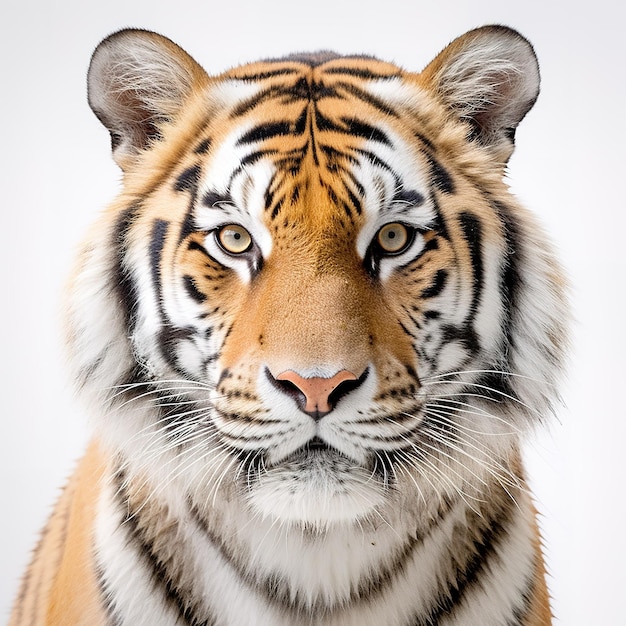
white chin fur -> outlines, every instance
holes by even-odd
[[[254,511],[266,518],[271,518],[282,524],[310,526],[320,530],[338,523],[353,523],[370,515],[384,502],[385,490],[379,479],[368,470],[354,465],[352,461],[340,455],[327,452],[314,452],[304,459],[288,460],[264,472],[249,493],[249,502]]]

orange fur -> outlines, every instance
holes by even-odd
[[[91,537],[105,464],[104,457],[97,443],[92,443],[64,490],[43,533],[40,543],[25,576],[9,626],[64,626],[75,625],[94,626],[107,623],[98,589]]]

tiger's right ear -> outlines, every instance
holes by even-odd
[[[102,41],[93,54],[88,73],[88,98],[90,106],[98,118],[110,132],[114,160],[124,170],[138,153],[159,137],[161,124],[175,118],[183,103],[191,93],[207,84],[208,77],[204,70],[184,51],[170,40],[153,32],[130,29],[117,32]]]
[[[540,79],[538,62],[531,44],[517,32],[507,27],[495,25],[477,28],[456,39],[439,54],[423,71],[420,77],[457,116],[471,123],[474,138],[505,164],[514,149],[513,139],[516,127],[533,105],[539,93]]]

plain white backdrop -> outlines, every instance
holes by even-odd
[[[626,114],[624,10],[616,0],[598,0],[592,3],[477,0],[468,3],[425,0],[201,0],[110,0],[98,4],[77,0],[4,0],[0,9],[1,125],[0,143],[2,216],[0,230],[1,313],[0,472],[0,622],[5,622],[20,578],[39,531],[85,443],[89,427],[78,402],[73,399],[63,362],[61,297],[76,248],[86,228],[119,189],[120,173],[110,159],[108,137],[86,103],[85,75],[92,50],[103,37],[119,28],[133,26],[156,30],[174,39],[213,74],[242,62],[300,50],[333,49],[339,52],[365,52],[418,71],[453,38],[476,26],[498,22],[516,28],[533,42],[542,68],[542,95],[518,131],[518,146],[509,168],[509,181],[516,194],[541,217],[556,242],[573,285],[572,298],[576,321],[572,334],[573,348],[568,382],[563,389],[564,406],[548,431],[537,432],[526,444],[527,465],[541,515],[556,622],[568,626],[622,625],[625,545],[623,506],[626,450],[626,413],[623,401],[626,354],[623,307],[625,238]]]

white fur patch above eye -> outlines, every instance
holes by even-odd
[[[394,106],[407,107],[413,109],[425,109],[430,103],[424,91],[413,85],[408,85],[398,78],[397,79],[372,81],[368,82],[366,86],[368,92]]]
[[[233,79],[221,82],[216,85],[212,85],[209,93],[211,101],[221,108],[235,106],[240,103],[255,96],[259,92],[261,88],[260,84],[249,81],[245,81]]]
[[[199,187],[200,198],[209,191],[226,196],[230,193],[230,184],[232,175],[241,167],[242,160],[250,150],[248,146],[238,146],[239,139],[254,126],[254,121],[246,123],[241,122],[237,125],[236,129],[221,139],[217,148],[211,152],[211,157],[207,164],[206,174]],[[202,213],[200,213],[197,220],[201,220]]]
[[[241,160],[249,153],[249,147],[241,147],[237,145],[238,140],[250,126],[245,126],[232,133],[225,141],[209,164],[207,174],[200,187],[199,200],[195,209],[196,217],[195,221],[197,229],[210,233],[205,240],[205,247],[211,256],[225,265],[236,269],[244,282],[248,281],[250,277],[248,263],[243,263],[244,259],[240,259],[225,254],[215,242],[214,231],[220,227],[230,224],[235,224],[246,229],[253,239],[253,244],[264,260],[269,257],[273,244],[271,234],[263,222],[266,190],[271,181],[275,166],[270,162],[261,160],[254,164],[245,168],[240,167]],[[223,195],[225,199],[206,205],[206,195]],[[233,171],[238,173],[233,176]]]

